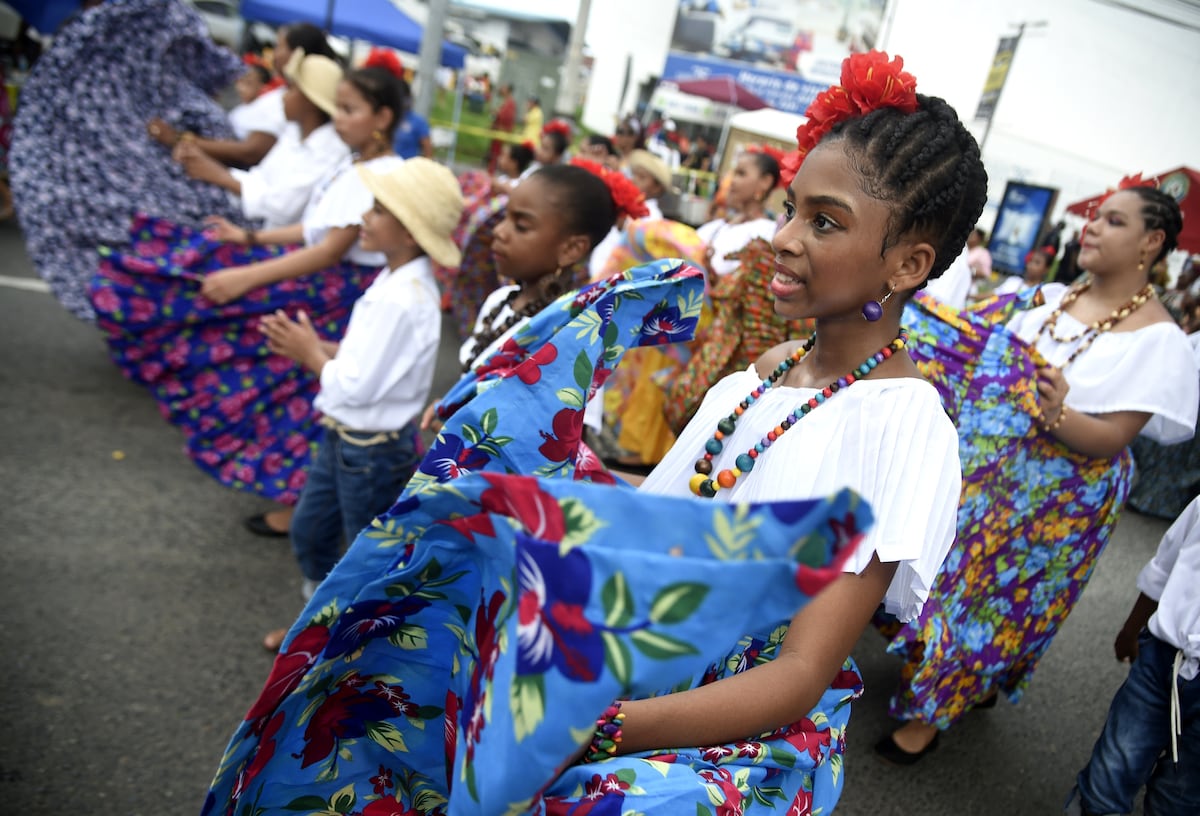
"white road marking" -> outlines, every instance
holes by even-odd
[[[47,293],[51,291],[48,283],[42,280],[29,278],[6,276],[0,275],[0,286],[34,292]]]

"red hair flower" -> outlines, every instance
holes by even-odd
[[[786,187],[787,185],[783,183],[782,171],[789,154],[785,154],[783,150],[767,144],[751,144],[746,149],[746,153],[754,153],[767,155],[774,159],[781,169],[781,176],[777,187]],[[794,174],[794,170],[792,175],[788,177],[788,184]]]
[[[798,153],[788,157],[783,164],[788,184],[805,157],[837,123],[886,107],[896,108],[905,113],[912,113],[918,109],[915,78],[903,70],[903,59],[898,56],[890,60],[886,52],[871,51],[852,55],[843,60],[840,84],[820,92],[806,110],[807,121],[797,129]]]
[[[570,141],[571,135],[571,127],[569,123],[561,119],[554,119],[545,124],[542,130],[542,134],[554,133],[558,133]]]
[[[1123,190],[1141,187],[1148,187],[1155,188],[1158,186],[1155,179],[1143,179],[1142,174],[1138,173],[1123,177],[1118,184],[1117,190]]]
[[[596,162],[576,157],[571,160],[570,165],[584,169],[600,178],[608,186],[618,218],[626,216],[636,219],[646,217],[649,213],[642,191],[624,174],[610,169]]]
[[[396,54],[388,49],[376,47],[371,49],[367,57],[362,64],[362,68],[381,68],[391,73],[398,78],[404,79],[405,71],[402,63]]]

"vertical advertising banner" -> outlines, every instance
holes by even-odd
[[[1019,34],[1008,37],[1001,38],[975,114],[975,120],[990,121],[995,109],[1006,80],[1019,39]]]
[[[1012,274],[1023,273],[1026,255],[1033,250],[1037,241],[1043,230],[1043,226],[1056,201],[1058,189],[1009,181],[997,215],[997,219],[989,241],[988,249],[992,257],[994,269]]]
[[[801,115],[818,92],[839,80],[841,63],[848,54],[875,48],[886,0],[677,0],[679,8],[662,80],[679,81],[727,76],[777,109]]]

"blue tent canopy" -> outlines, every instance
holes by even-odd
[[[8,4],[16,11],[33,27],[43,34],[53,34],[67,17],[81,9],[81,0],[7,0]]]
[[[360,39],[409,53],[419,53],[423,34],[422,27],[388,0],[333,0],[332,24],[328,28],[330,33],[349,38]],[[243,0],[241,10],[243,17],[277,25],[298,21],[310,22],[322,28],[326,27],[330,0]],[[459,69],[465,64],[466,50],[459,46],[443,42],[440,65]]]

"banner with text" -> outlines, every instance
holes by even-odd
[[[976,120],[989,121],[994,113],[998,101],[1006,80],[1020,36],[1015,35],[1000,39],[997,51],[983,89],[975,115]]]

